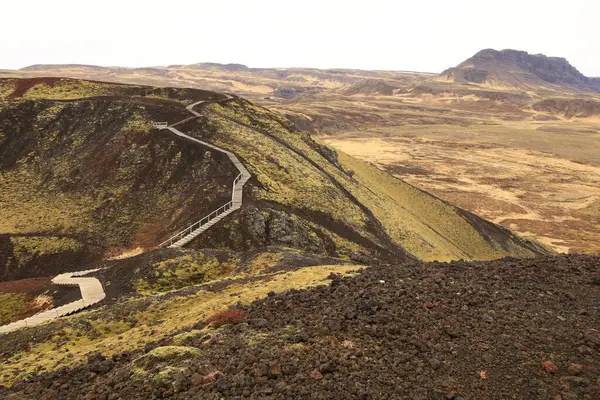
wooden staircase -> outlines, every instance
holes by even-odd
[[[240,208],[242,204],[243,186],[250,179],[251,175],[239,160],[233,153],[211,144],[187,135],[174,127],[201,116],[193,107],[206,101],[199,101],[187,106],[186,109],[194,115],[169,126],[168,122],[155,122],[154,127],[161,130],[166,129],[181,137],[226,154],[239,172],[232,185],[232,196],[230,201],[160,244],[159,248],[164,246],[172,248],[183,246],[214,225],[231,213]],[[31,317],[0,327],[0,334],[11,332],[24,327],[36,326],[54,319],[74,313],[98,303],[106,297],[102,285],[97,278],[80,277],[101,269],[92,269],[83,271],[61,274],[52,279],[53,284],[69,286],[78,286],[81,293],[82,299],[62,306],[41,312]],[[233,98],[227,94],[227,100]]]
[[[35,326],[63,316],[69,315],[91,306],[103,300],[106,296],[101,283],[97,278],[79,277],[99,270],[101,269],[92,269],[83,271],[61,274],[52,279],[52,282],[57,285],[72,286],[79,286],[82,299],[69,303],[65,305],[44,311],[36,314],[31,317],[9,324],[0,327],[0,333],[7,333],[25,327]]]

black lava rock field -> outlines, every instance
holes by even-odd
[[[364,269],[354,276],[331,276],[331,285],[299,291],[286,291],[237,309],[219,323],[202,321],[185,331],[140,349],[108,357],[96,353],[87,363],[15,382],[11,388],[0,389],[0,397],[11,399],[364,399],[562,399],[600,399],[600,257],[580,255],[561,256],[523,260],[511,258],[488,262],[412,263],[396,266],[383,265]]]

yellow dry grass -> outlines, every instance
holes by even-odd
[[[7,360],[3,360],[3,368],[0,377],[0,385],[9,385],[16,379],[34,371],[40,367],[51,370],[84,361],[87,354],[97,352],[109,355],[141,347],[150,342],[192,325],[239,302],[246,304],[265,297],[270,291],[279,292],[293,288],[298,289],[327,284],[326,278],[332,273],[344,274],[359,267],[352,265],[324,265],[303,268],[295,271],[263,275],[264,279],[248,283],[233,284],[219,292],[200,291],[192,295],[161,300],[154,306],[137,313],[135,327],[125,321],[110,319],[110,312],[106,318],[94,319],[92,323],[96,330],[102,333],[99,337],[90,338],[82,331],[71,328],[65,328],[57,332],[56,340],[62,342],[59,346],[53,341],[32,344],[29,350],[21,352]],[[83,313],[69,318],[74,319],[85,319],[96,313],[102,313],[102,310]],[[121,307],[117,304],[109,307]]]

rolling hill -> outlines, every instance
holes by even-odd
[[[488,397],[595,398],[597,391],[599,258],[585,255],[550,256],[553,251],[506,228],[515,228],[559,248],[594,250],[600,207],[595,94],[576,83],[545,81],[532,70],[524,74],[537,90],[463,82],[441,82],[432,74],[380,71],[248,68],[242,65],[199,64],[195,65],[128,69],[82,66],[35,66],[0,80],[0,324],[7,323],[79,299],[77,291],[51,286],[49,277],[72,269],[103,268],[90,274],[101,282],[107,297],[86,311],[2,335],[0,342],[0,398],[191,398],[343,398],[404,393],[411,398],[483,398]],[[234,152],[253,177],[244,185],[243,206],[182,248],[154,248],[158,243],[230,199],[236,169],[224,154],[154,127],[153,121],[166,121],[189,135]],[[69,79],[60,74],[93,75],[97,80]],[[199,116],[190,120],[187,106],[202,100],[194,109]],[[172,82],[174,87],[155,87],[159,82]],[[103,78],[137,84],[106,83]],[[185,85],[230,92],[189,89]],[[234,95],[249,92],[251,101]]]
[[[176,300],[148,335],[146,322],[122,323],[112,316],[93,323],[92,348],[124,331],[140,346],[183,327],[198,315],[232,305],[237,301],[251,301],[267,293],[316,285],[331,273],[347,273],[361,265],[387,265],[419,260],[488,260],[506,257],[531,257],[552,254],[546,247],[443,201],[364,162],[320,144],[279,115],[242,98],[201,90],[151,87],[59,78],[0,79],[0,259],[0,322],[7,323],[74,300],[74,291],[53,288],[48,277],[66,271],[102,268],[94,273],[109,295],[98,305],[138,312],[138,317],[154,319],[162,305],[146,310],[147,301],[167,301],[172,291],[182,290],[183,299]],[[189,135],[234,152],[253,176],[245,186],[243,207],[192,241],[185,249],[156,249],[161,241],[229,200],[236,169],[225,155],[172,134],[167,130],[154,129],[152,121],[166,121]],[[0,382],[8,382],[32,371],[37,353],[32,349],[20,362],[13,358],[13,351],[3,353],[3,364],[8,363]],[[41,332],[69,323],[69,318],[7,334],[8,343],[15,339],[16,352],[30,341],[24,338],[33,331],[44,344],[55,335],[46,338]],[[92,347],[74,345],[78,356],[70,360],[60,356],[57,366],[79,361]],[[190,120],[186,106],[204,100],[196,109],[200,117]],[[217,292],[216,304],[206,292]],[[182,319],[182,305],[190,315]]]

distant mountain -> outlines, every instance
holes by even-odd
[[[241,64],[233,63],[226,64],[214,63],[206,63],[200,63],[184,66],[184,68],[191,69],[211,69],[229,71],[231,72],[248,71],[251,69],[245,65]]]
[[[106,70],[110,69],[106,67],[92,65],[82,64],[35,64],[30,66],[19,69],[22,71],[38,71],[55,70],[59,70],[73,68],[79,68],[97,70]]]
[[[598,92],[600,92],[600,78],[590,78],[590,80],[589,85]]]
[[[596,78],[589,78],[581,73],[564,58],[556,57],[548,57],[542,54],[533,55],[524,51],[512,50],[508,49],[499,51],[491,49],[485,49],[453,68],[448,69],[438,76],[435,80],[449,81],[455,83],[466,83],[483,84],[495,86],[511,86],[519,88],[553,85],[568,86],[578,90],[591,90],[600,91],[600,80]]]

